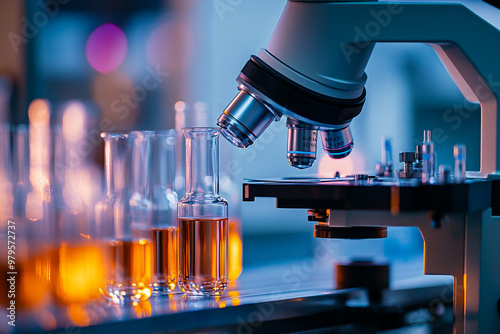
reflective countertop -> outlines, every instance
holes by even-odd
[[[84,333],[108,333],[112,332],[135,333],[169,332],[174,333],[192,332],[219,333],[227,332],[252,333],[274,325],[284,329],[282,322],[294,329],[307,329],[308,323],[321,326],[317,319],[324,319],[326,327],[343,321],[346,302],[366,303],[366,293],[361,289],[335,290],[333,262],[330,257],[321,257],[320,251],[315,251],[315,256],[287,260],[273,264],[247,266],[238,280],[229,286],[221,297],[197,297],[184,295],[177,289],[174,293],[161,296],[152,296],[148,301],[119,304],[114,304],[103,299],[86,305],[72,305],[68,307],[47,307],[19,314],[16,320],[15,332]],[[412,259],[392,261],[391,272],[391,290],[406,293],[387,296],[386,303],[401,305],[413,299],[412,303],[419,301],[424,305],[434,298],[450,292],[452,278],[444,276],[423,276],[422,271],[422,258],[417,256]],[[13,330],[3,323],[0,328],[3,331]],[[299,319],[301,324],[306,327],[302,328],[296,323]],[[325,318],[322,314],[330,315]]]

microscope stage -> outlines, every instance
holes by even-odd
[[[326,209],[345,210],[395,210],[399,212],[406,211],[436,211],[441,213],[458,212],[468,212],[486,209],[492,205],[492,180],[468,180],[464,183],[458,184],[451,184],[421,185],[411,181],[401,181],[391,178],[370,177],[360,180],[353,177],[345,178],[287,178],[271,180],[246,180],[243,184],[243,201],[254,201],[256,197],[275,197],[278,208]]]

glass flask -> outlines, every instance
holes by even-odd
[[[227,265],[228,253],[228,202],[219,195],[219,162],[218,139],[220,133],[218,128],[184,128],[183,132],[186,140],[186,195],[178,202],[179,246],[180,253],[179,280],[179,286],[183,292],[196,295],[221,295],[228,283],[228,269]]]
[[[157,294],[163,294],[173,291],[177,285],[178,281],[178,238],[177,215],[177,204],[178,200],[176,192],[174,191],[175,173],[175,160],[176,130],[155,131],[153,138],[152,145],[151,176],[151,188],[153,208],[152,236],[153,244],[153,272],[152,283],[153,291]]]
[[[101,135],[105,142],[105,162],[106,198],[96,205],[96,223],[100,232],[106,252],[108,266],[105,270],[106,280],[103,293],[113,301],[118,303],[126,301],[143,301],[148,299],[151,294],[150,284],[151,280],[152,250],[151,230],[152,204],[148,198],[149,194],[149,165],[151,153],[150,145],[151,141],[151,132],[136,132],[127,134],[113,133],[105,133]]]

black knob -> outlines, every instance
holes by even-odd
[[[416,160],[415,156],[415,152],[400,152],[399,154],[399,158],[400,162],[407,163],[412,163]]]
[[[359,287],[367,289],[371,300],[377,302],[381,300],[382,295],[382,291],[389,288],[389,278],[390,264],[386,261],[375,261],[372,259],[353,259],[352,261],[344,262],[340,262],[336,264],[336,283],[337,289],[345,289]]]

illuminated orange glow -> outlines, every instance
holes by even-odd
[[[219,308],[225,308],[226,306],[226,302],[224,301],[219,303]]]
[[[464,274],[463,277],[463,291],[464,305],[468,305],[466,304],[466,300],[467,292],[466,294],[467,286],[467,274]]]
[[[43,99],[36,99],[31,102],[28,112],[30,123],[32,125],[45,125],[45,126],[49,125],[50,119],[50,110],[49,105],[47,100]]]
[[[425,237],[424,239],[422,234],[423,244],[423,273],[426,274],[426,246]]]
[[[178,307],[177,306],[177,302],[174,298],[173,300],[173,295],[170,295],[169,296],[169,304],[170,310],[175,311],[176,311]],[[172,298],[170,297],[171,296],[172,296]]]
[[[229,291],[228,294],[229,297],[238,297],[240,296],[238,291]]]
[[[174,108],[176,112],[181,113],[179,112],[184,112],[186,107],[186,105],[184,101],[178,101],[174,104]]]
[[[177,130],[180,131],[184,126],[185,128],[185,112],[186,106],[185,102],[181,101],[177,101],[174,105],[174,108],[176,112],[175,115],[175,125]]]
[[[363,172],[366,168],[365,164],[366,164],[365,158],[358,151],[354,150],[348,157],[341,159],[331,159],[328,155],[324,154],[319,158],[318,176],[323,177],[333,177],[336,171],[339,171],[342,176],[349,175],[359,172]]]
[[[62,122],[62,133],[66,142],[71,143],[76,143],[84,139],[85,133],[84,129],[86,125],[86,112],[85,108],[83,104],[79,102],[71,102],[66,108],[63,113]]]
[[[230,281],[236,280],[240,275],[242,271],[242,265],[243,245],[241,235],[241,231],[240,222],[236,220],[231,219],[229,222],[228,235],[228,244],[229,249],[228,258],[228,277]]]
[[[96,298],[99,296],[99,288],[104,285],[104,261],[101,251],[94,245],[67,246],[66,244],[62,244],[53,260],[57,273],[53,285],[56,297],[60,302],[66,304],[83,303]]]
[[[239,292],[237,291],[229,291],[228,294],[229,297],[231,297],[231,302],[233,306],[241,305],[240,304],[241,302],[239,296],[240,298]]]
[[[151,305],[149,301],[143,301],[141,302],[133,302],[133,307],[136,314],[137,318],[141,318],[150,317],[152,313],[152,309]]]
[[[77,304],[71,304],[69,308],[67,310],[68,317],[73,321],[76,326],[80,327],[84,327],[89,326],[90,322],[90,317],[88,312],[81,305]]]

